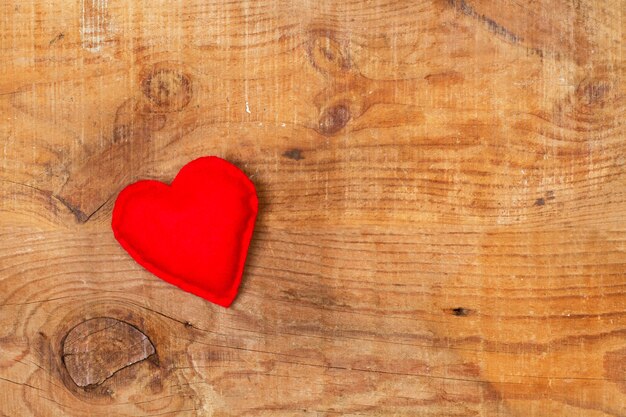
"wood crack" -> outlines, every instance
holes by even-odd
[[[74,327],[67,335],[63,343],[63,349],[62,360],[71,378],[77,386],[85,388],[93,388],[102,384],[120,371],[156,355],[156,349],[148,337],[135,327],[123,321],[111,318],[102,317],[87,320]]]

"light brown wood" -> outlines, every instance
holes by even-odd
[[[0,416],[585,416],[626,416],[626,234],[625,29],[623,0],[484,1],[480,0],[378,1],[148,1],[88,0],[51,2],[6,0],[0,6]],[[143,270],[117,245],[110,230],[111,209],[119,189],[141,177],[169,181],[188,160],[212,153],[236,162],[259,187],[260,213],[238,299],[226,310],[172,287]],[[72,349],[85,354],[83,361],[67,358]]]

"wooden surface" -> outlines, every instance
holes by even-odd
[[[56,2],[4,0],[0,12],[0,416],[585,416],[626,416],[626,263],[625,0],[613,0],[243,1],[81,0]],[[111,208],[119,189],[141,177],[169,181],[187,161],[211,153],[236,162],[259,187],[260,213],[240,294],[231,309],[224,309],[172,287],[144,271],[117,244],[110,230]]]

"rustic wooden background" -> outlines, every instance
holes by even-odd
[[[42,1],[4,0],[0,6],[0,416],[585,416],[626,416],[626,261],[625,0],[436,0],[324,1],[108,0]],[[141,269],[114,240],[110,227],[112,205],[121,187],[144,177],[169,181],[188,160],[211,153],[236,162],[259,187],[260,213],[239,297],[228,310],[170,286]]]

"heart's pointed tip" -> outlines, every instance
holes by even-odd
[[[213,301],[207,300],[210,301],[212,303],[217,305],[223,308],[225,308],[227,309],[231,307],[233,303],[234,299],[233,300],[222,302]]]

